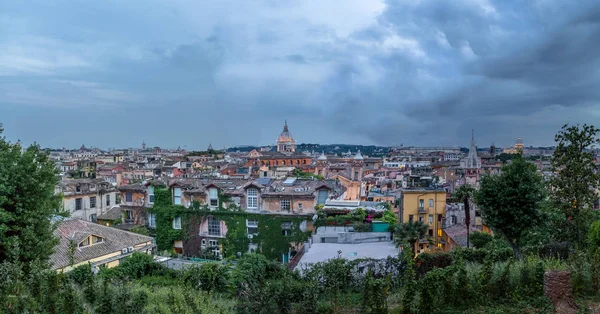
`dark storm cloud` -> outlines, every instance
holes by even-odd
[[[475,128],[479,145],[509,145],[520,135],[530,144],[550,145],[555,131],[565,122],[595,122],[600,116],[600,3],[596,1],[508,1],[471,0],[441,1],[427,0],[361,1],[310,0],[300,1],[216,2],[212,3],[145,1],[122,3],[88,2],[78,7],[40,2],[35,8],[16,2],[0,4],[0,110],[0,118],[9,136],[56,146],[79,146],[83,142],[105,147],[136,145],[143,140],[152,145],[203,148],[210,142],[216,146],[244,144],[272,144],[283,122],[287,118],[293,134],[301,142],[341,142],[418,145],[468,145],[471,128]]]

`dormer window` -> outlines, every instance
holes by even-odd
[[[218,192],[216,188],[210,188],[209,191],[209,206],[212,207],[218,207]]]
[[[91,236],[86,237],[83,241],[79,243],[78,247],[86,247],[95,244],[100,243],[104,241],[102,237],[97,236],[93,235],[89,235]]]
[[[257,209],[258,207],[258,190],[255,188],[251,188],[247,190],[247,208],[250,209]]]

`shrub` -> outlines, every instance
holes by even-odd
[[[185,284],[193,288],[211,292],[211,291],[224,292],[226,291],[229,285],[230,271],[229,267],[216,263],[210,262],[208,263],[204,263],[190,267],[184,271],[183,278]]]
[[[362,296],[362,303],[363,313],[378,314],[384,314],[388,313],[388,304],[387,299],[390,293],[390,277],[382,278],[374,278],[373,273],[370,269],[364,280]]]
[[[588,239],[590,243],[593,247],[600,247],[600,220],[598,220],[592,223],[588,233]]]
[[[422,253],[418,255],[415,261],[416,268],[419,275],[424,275],[431,270],[435,268],[443,268],[447,267],[451,265],[453,261],[453,257],[450,253],[440,252],[434,253]]]
[[[148,229],[144,226],[137,225],[133,227],[128,231],[130,231],[139,234],[148,236],[150,233]]]
[[[74,268],[71,272],[69,272],[70,277],[72,278],[74,282],[80,285],[84,284],[88,277],[94,276],[93,275],[91,270],[91,266],[88,262],[88,264],[84,264]]]
[[[368,223],[357,222],[353,224],[353,228],[355,232],[370,232],[372,229],[372,225]]]
[[[470,234],[469,238],[471,243],[474,247],[479,249],[484,248],[490,243],[492,242],[493,238],[493,236],[487,233],[483,232],[474,232]]]

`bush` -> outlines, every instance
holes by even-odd
[[[469,237],[471,243],[474,247],[479,249],[484,248],[490,243],[492,242],[493,238],[493,236],[489,234],[484,232],[480,232],[476,231],[476,232],[471,233]]]
[[[73,279],[74,282],[80,285],[84,284],[84,283],[88,278],[89,277],[93,276],[93,274],[91,270],[91,266],[88,262],[88,264],[81,265],[75,268],[69,272],[69,276]]]
[[[230,281],[230,268],[219,263],[207,262],[209,263],[203,263],[199,265],[194,265],[185,270],[183,275],[183,279],[186,285],[196,289],[200,289],[209,292],[214,291],[219,292],[223,292],[227,291]]]
[[[416,270],[419,275],[423,276],[428,272],[435,268],[444,268],[450,266],[453,262],[453,258],[452,254],[444,252],[437,252],[435,253],[422,253],[418,255],[415,261]]]
[[[514,256],[513,250],[509,248],[495,249],[478,249],[456,248],[451,253],[454,259],[456,260],[460,258],[464,259],[466,262],[470,262],[482,264],[485,260],[488,255],[491,255],[493,261],[506,261]]]
[[[357,222],[353,224],[353,228],[355,232],[371,232],[372,228],[372,225],[368,223]]]
[[[144,226],[137,225],[133,227],[128,231],[130,231],[139,234],[148,236],[150,233],[148,229]]]
[[[600,220],[598,220],[592,223],[588,233],[588,239],[591,245],[596,247],[600,247]]]

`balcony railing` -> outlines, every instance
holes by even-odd
[[[423,207],[418,207],[418,212],[421,213],[426,213],[428,212],[427,209],[426,209]]]

